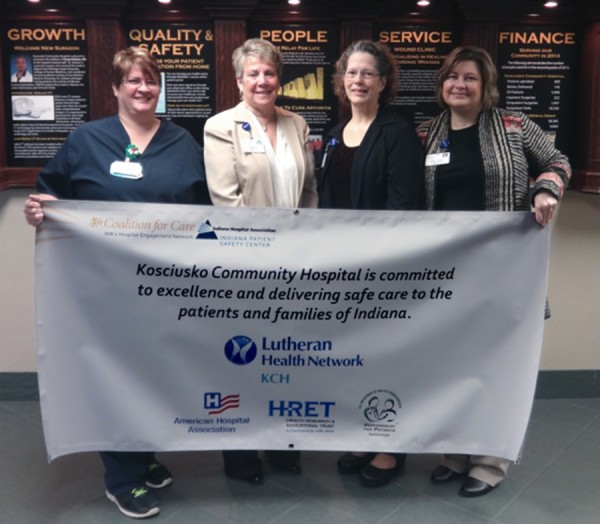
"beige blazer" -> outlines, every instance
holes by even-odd
[[[241,102],[236,107],[217,114],[207,120],[204,129],[204,150],[205,168],[208,186],[213,204],[221,206],[274,207],[274,199],[270,165],[266,154],[262,153],[242,152],[242,140],[250,138],[250,132],[243,128],[243,123],[251,121],[249,109]],[[286,110],[276,107],[277,119],[296,161],[298,176],[298,190],[299,200],[295,207],[317,207],[318,200],[314,172],[314,158],[308,144],[309,128],[302,117]]]

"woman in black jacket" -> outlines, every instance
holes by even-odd
[[[334,89],[341,102],[350,105],[351,117],[333,128],[325,139],[325,147],[322,159],[319,198],[321,208],[368,210],[415,210],[421,207],[423,176],[423,163],[422,148],[415,132],[407,121],[386,107],[397,93],[397,69],[390,49],[379,43],[363,40],[350,45],[337,62],[334,77]],[[358,474],[360,483],[368,488],[386,485],[404,465],[406,454],[349,452],[338,458],[339,474]]]

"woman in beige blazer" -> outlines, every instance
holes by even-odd
[[[280,86],[280,80],[283,63],[279,51],[269,42],[259,39],[249,39],[233,53],[233,64],[242,102],[236,106],[212,117],[205,123],[204,134],[205,162],[209,191],[214,205],[297,208],[302,207],[317,207],[317,197],[313,155],[308,144],[309,129],[304,119],[300,116],[275,106]]]
[[[233,65],[241,99],[237,106],[207,119],[204,130],[204,153],[206,176],[213,205],[232,206],[294,208],[303,207],[317,207],[316,181],[314,175],[314,158],[308,143],[309,129],[303,117],[274,106],[279,92],[283,62],[279,50],[269,42],[261,39],[250,39],[233,52]],[[253,484],[263,484],[263,468],[256,450],[229,450],[223,452],[225,473],[229,477],[243,480]],[[295,473],[300,473],[299,451],[267,451],[267,458],[275,469]]]

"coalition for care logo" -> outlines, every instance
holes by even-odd
[[[359,409],[365,421],[362,429],[367,432],[372,436],[388,436],[394,433],[402,404],[398,396],[392,391],[380,389],[371,392],[364,396],[360,403]]]
[[[277,230],[270,227],[213,226],[210,219],[206,219],[199,223],[190,219],[184,219],[180,217],[167,218],[142,215],[138,217],[125,216],[116,211],[114,215],[106,216],[92,216],[89,220],[89,227],[108,237],[137,238],[148,240],[165,238],[180,239],[210,240],[218,242],[218,246],[229,247],[258,248],[271,248],[276,239]]]
[[[238,335],[229,339],[224,346],[224,352],[227,359],[232,363],[238,365],[247,365],[254,361],[257,355],[257,347],[254,341],[248,337],[243,335]]]

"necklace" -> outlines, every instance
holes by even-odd
[[[267,118],[266,122],[264,124],[263,122],[261,118],[260,118],[256,115],[257,120],[263,129],[264,132],[266,133],[270,124],[272,123],[271,118],[272,117]],[[273,118],[276,123],[276,118],[273,114]]]

